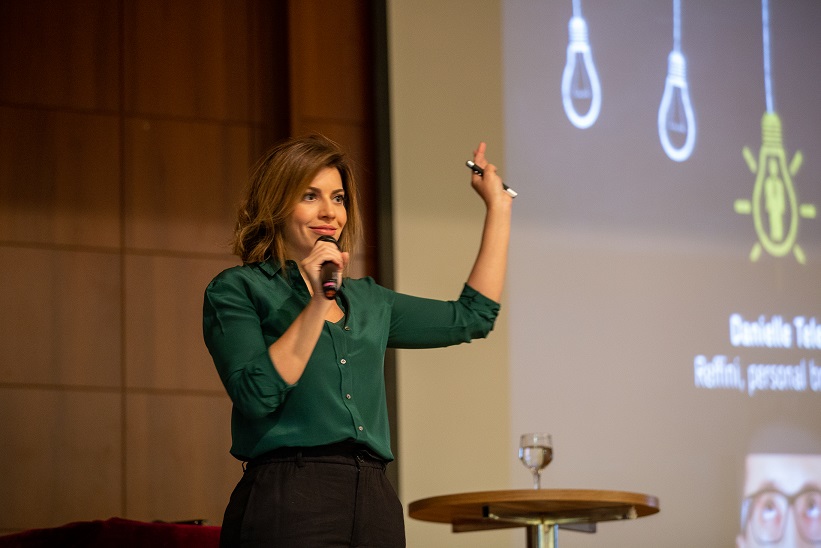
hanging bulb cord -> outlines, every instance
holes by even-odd
[[[674,0],[673,5],[673,50],[677,52],[681,52],[681,5],[680,0]]]
[[[581,0],[573,0],[572,4],[572,8],[573,16],[576,17],[581,17],[582,13],[581,12]]]
[[[770,42],[770,31],[769,0],[762,0],[762,17],[763,39],[763,54],[764,76],[766,103],[767,113],[775,113],[774,105],[774,101],[771,77]]]

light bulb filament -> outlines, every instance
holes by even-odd
[[[683,102],[680,89],[674,88],[675,97],[667,114],[667,128],[669,132],[684,135],[686,134],[688,126],[686,118],[686,114],[682,106]]]
[[[589,77],[584,69],[584,58],[582,53],[576,53],[576,68],[574,71],[575,76],[571,94],[574,99],[581,99],[590,100],[592,97],[592,91]]]
[[[785,236],[784,223],[785,214],[787,211],[787,205],[785,186],[784,182],[779,173],[778,164],[776,158],[769,158],[767,162],[767,175],[764,181],[764,203],[766,211],[768,215],[769,233],[770,240],[777,243],[783,241]]]

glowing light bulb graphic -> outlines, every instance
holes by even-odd
[[[756,175],[752,200],[736,199],[734,206],[736,213],[747,215],[752,214],[756,233],[759,241],[755,243],[750,253],[750,260],[754,262],[759,259],[763,249],[775,257],[782,257],[792,251],[799,264],[806,264],[806,257],[802,248],[796,243],[799,217],[814,219],[816,215],[816,206],[810,203],[798,204],[793,179],[803,163],[803,154],[798,150],[789,163],[783,145],[781,120],[776,113],[772,81],[770,51],[769,0],[762,0],[763,55],[765,96],[767,108],[762,118],[762,143],[757,160],[748,147],[744,147],[742,151],[750,171]]]
[[[594,124],[600,112],[601,104],[601,88],[588,38],[587,22],[580,15],[574,15],[569,22],[569,42],[567,48],[567,58],[563,73],[561,89],[564,109],[568,118],[573,125],[581,129],[586,129]],[[579,110],[585,111],[583,115]]]
[[[664,91],[658,113],[658,126],[659,136],[663,149],[670,159],[681,162],[689,158],[694,148],[696,137],[696,126],[694,113],[690,99],[686,77],[686,61],[684,57],[679,51],[673,50],[668,57],[668,73],[666,79]]]
[[[815,218],[816,210],[813,204],[798,204],[792,177],[798,172],[803,161],[803,154],[798,150],[789,163],[783,145],[781,120],[775,112],[766,112],[762,119],[762,143],[757,161],[748,147],[743,148],[744,157],[752,173],[757,174],[753,190],[752,201],[741,199],[735,201],[735,212],[742,214],[752,214],[756,233],[759,240],[753,247],[749,258],[754,262],[760,258],[763,249],[775,257],[782,257],[792,251],[799,263],[805,264],[806,258],[803,250],[796,242],[799,217]]]

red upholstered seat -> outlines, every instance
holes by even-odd
[[[43,529],[34,529],[0,537],[0,548],[145,548],[173,548],[182,547],[217,548],[219,543],[220,527],[214,526],[141,522],[118,518],[70,523],[59,527]]]

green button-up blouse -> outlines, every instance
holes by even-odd
[[[278,448],[323,445],[351,439],[366,446],[385,459],[392,461],[383,369],[385,348],[430,348],[447,346],[485,337],[493,327],[500,306],[466,285],[457,301],[441,301],[408,296],[377,285],[372,278],[344,279],[336,298],[345,316],[338,323],[326,322],[316,346],[300,379],[290,386],[281,378],[271,360],[267,348],[279,338],[309,302],[309,291],[294,262],[284,269],[272,261],[231,267],[215,277],[205,291],[203,321],[204,338],[225,388],[233,403],[231,454],[244,461]]]

